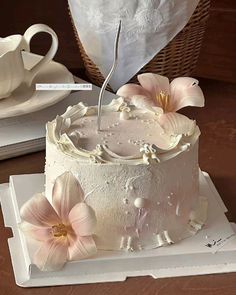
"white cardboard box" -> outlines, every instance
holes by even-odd
[[[11,176],[9,184],[4,184],[0,185],[0,194],[5,226],[12,228],[13,233],[13,237],[8,240],[15,278],[17,284],[23,287],[60,285],[90,283],[116,281],[123,281],[128,277],[149,275],[155,278],[194,275],[236,271],[236,242],[234,230],[224,214],[227,210],[207,173],[200,173],[200,193],[208,198],[209,204],[208,220],[205,227],[196,235],[171,246],[131,253],[116,251],[100,251],[92,258],[76,262],[69,262],[61,271],[55,272],[41,272],[36,266],[31,263],[31,257],[34,246],[29,246],[17,225],[20,221],[19,209],[34,193],[44,191],[44,175],[40,174]]]

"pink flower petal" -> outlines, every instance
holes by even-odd
[[[193,134],[196,126],[196,122],[195,121],[190,119],[183,115],[178,113],[165,113],[167,114],[160,115],[159,118],[159,122],[167,134],[172,135],[185,135],[189,136]]]
[[[145,73],[145,74],[138,75],[138,80],[143,88],[147,90],[151,95],[151,97],[155,103],[156,104],[159,106],[157,101],[157,97],[160,93],[161,91],[168,95],[170,92],[169,79],[166,77],[156,74],[149,73]]]
[[[161,108],[157,107],[155,105],[154,101],[150,98],[140,95],[136,95],[131,98],[131,102],[136,108],[145,110],[145,109],[150,111],[152,112],[159,113],[163,113],[163,110]],[[155,106],[155,110],[154,109]]]
[[[150,97],[151,96],[150,93],[143,88],[139,85],[133,84],[126,84],[119,88],[116,94],[127,99],[128,98],[130,99],[132,96],[137,95],[141,95],[146,97]]]
[[[23,222],[19,225],[20,227],[20,228],[24,233],[27,236],[39,241],[46,241],[52,238],[52,228],[50,227],[42,227],[33,225],[27,222]]]
[[[96,223],[96,218],[94,210],[89,206],[85,203],[83,202],[78,204],[73,207],[69,214],[69,220],[74,231],[75,231],[76,235],[83,236],[88,236],[93,234],[95,229]]]
[[[68,243],[67,239],[63,237],[64,238],[54,238],[43,243],[42,244],[40,248],[38,249],[33,258],[33,263],[42,271],[55,271],[59,270],[63,267],[67,260],[68,256]]]
[[[78,260],[83,259],[90,256],[94,255],[97,251],[96,245],[92,237],[91,236],[81,237],[77,236],[79,237],[71,237],[69,238],[70,244],[68,250],[69,256],[69,260]]]
[[[58,223],[60,223],[60,220],[57,214],[49,202],[44,195],[40,194],[36,194],[31,198],[21,207],[20,211],[21,219],[37,226],[45,226],[52,225]]]
[[[58,214],[62,220],[62,223],[67,223],[69,213],[74,206],[79,202],[83,201],[84,195],[84,193],[78,181],[71,172],[65,172],[56,179],[53,189],[52,196],[52,202]]]
[[[198,85],[198,80],[192,78],[186,77],[181,77],[173,80],[170,85],[171,96],[170,105],[168,110],[171,112],[174,112],[178,110],[187,106],[203,107],[204,105],[204,96],[201,89]]]
[[[162,149],[163,151],[167,151],[172,149],[176,147],[178,144],[182,136],[183,135],[173,136],[171,135],[165,132],[165,131],[162,127],[157,125],[155,130],[156,138],[155,144],[158,148],[161,153]]]

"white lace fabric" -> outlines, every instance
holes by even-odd
[[[199,1],[200,0],[118,0],[114,1],[110,0],[68,0],[71,14],[81,41],[86,52],[92,61],[96,64],[103,76],[107,75],[111,67],[113,59],[113,51],[114,41],[118,25],[120,20],[122,21],[122,26],[119,45],[119,56],[117,69],[109,83],[113,89],[115,91],[129,80],[180,32],[187,23],[194,11]]]

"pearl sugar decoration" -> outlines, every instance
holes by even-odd
[[[139,197],[137,198],[136,198],[134,202],[134,206],[137,208],[142,208],[146,207],[147,203],[147,200],[144,198]]]

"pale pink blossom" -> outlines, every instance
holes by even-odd
[[[156,113],[160,124],[166,132],[167,134],[174,135],[192,135],[195,129],[195,121],[191,120],[183,115],[176,113],[178,110],[187,106],[193,106],[200,107],[204,106],[204,97],[196,79],[185,77],[181,77],[174,79],[170,84],[168,78],[157,74],[146,73],[144,74],[138,75],[138,80],[141,85],[131,84],[127,84],[123,86],[117,91],[117,95],[121,96],[127,99],[130,99],[132,104],[139,108],[149,110]]]
[[[94,232],[96,224],[96,217],[93,209],[84,202],[84,193],[77,179],[70,172],[66,172],[56,179],[53,189],[52,196],[52,206],[43,194],[36,194],[23,205],[20,211],[22,221],[20,227],[26,235],[36,240],[40,241],[40,245],[33,257],[33,262],[41,271],[51,271],[60,269],[67,261],[83,259],[96,253],[96,246],[92,236]]]

